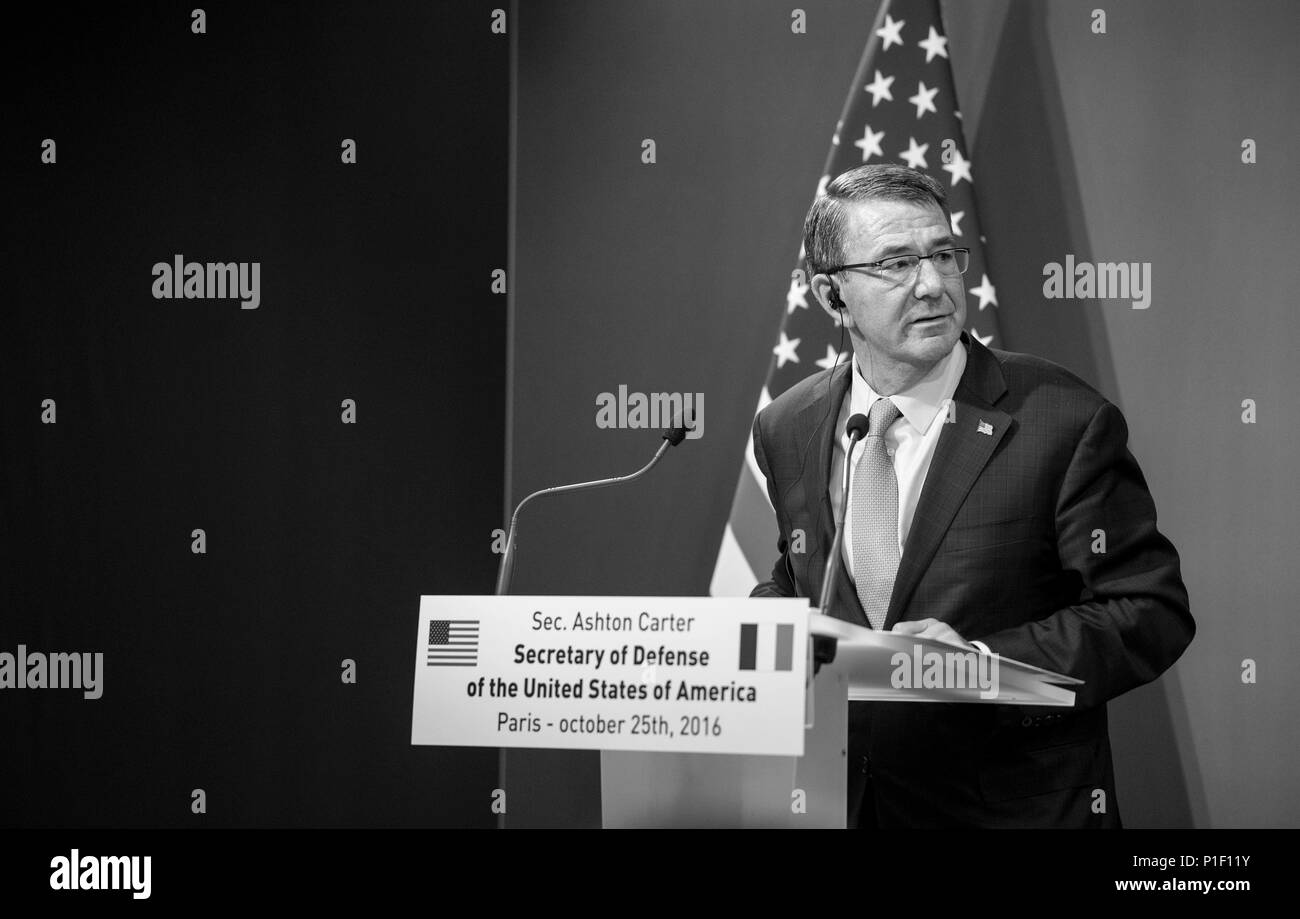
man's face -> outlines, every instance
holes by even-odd
[[[885,279],[874,269],[853,269],[837,273],[833,280],[847,309],[846,321],[862,368],[870,374],[869,366],[886,369],[907,365],[918,370],[927,369],[951,351],[965,323],[965,292],[962,275],[943,276],[930,259],[920,261],[919,268],[901,281]],[[926,255],[955,245],[950,226],[938,204],[890,200],[870,200],[851,204],[843,260],[847,264],[878,261],[895,255]]]

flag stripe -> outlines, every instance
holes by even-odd
[[[740,651],[739,670],[754,670],[756,659],[757,625],[750,623],[742,623],[740,631]]]
[[[747,467],[741,470],[733,502],[730,521],[734,536],[746,558],[752,571],[762,580],[768,579],[775,556],[776,538],[778,533],[776,516],[770,505],[763,480],[755,480]]]
[[[745,556],[734,536],[730,523],[724,527],[723,537],[708,594],[714,597],[747,597],[758,581]]]
[[[756,461],[753,450],[753,432],[751,427],[746,443],[744,456],[746,464],[755,481],[765,483],[765,478]],[[759,403],[755,412],[755,417],[771,403],[772,399],[767,387],[763,386],[760,393]],[[765,489],[762,489],[764,503],[771,504]]]
[[[778,624],[777,635],[775,669],[779,671],[792,671],[793,647],[793,624]]]
[[[769,672],[775,669],[776,641],[776,623],[761,623],[758,627],[758,637],[755,669],[760,671]]]

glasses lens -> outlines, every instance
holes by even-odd
[[[922,258],[916,255],[903,255],[878,262],[878,271],[883,278],[899,283],[906,283],[913,278]],[[934,253],[930,256],[926,257],[940,274],[946,276],[955,276],[966,273],[969,263],[969,249],[946,249]]]
[[[933,253],[930,258],[937,270],[945,276],[956,276],[964,272],[966,266],[965,257],[967,253],[954,249],[949,249]]]
[[[880,269],[887,276],[899,278],[906,277],[915,269],[919,261],[918,257],[914,255],[905,255],[886,260],[880,263]]]

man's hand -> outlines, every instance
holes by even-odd
[[[911,621],[900,621],[891,629],[892,633],[937,640],[970,650],[979,650],[968,642],[948,624],[933,618]]]

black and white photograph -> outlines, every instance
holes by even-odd
[[[680,850],[679,874],[719,838],[826,884],[807,845],[860,845],[882,899],[932,876],[921,847],[943,845],[951,883],[980,890],[1009,865],[1045,888],[1110,903],[1208,899],[1225,911],[1272,886],[1300,817],[1300,487],[1298,259],[1300,10],[1291,0],[394,0],[321,3],[23,7],[6,24],[5,265],[12,287],[0,341],[0,821],[12,848],[0,881],[18,900],[102,905],[251,902],[250,890],[222,889],[231,852],[244,851],[264,902],[337,905],[421,896],[436,872],[567,861],[556,844],[524,831],[589,830],[565,843],[658,884],[665,843]],[[337,880],[295,894],[294,865]]]

